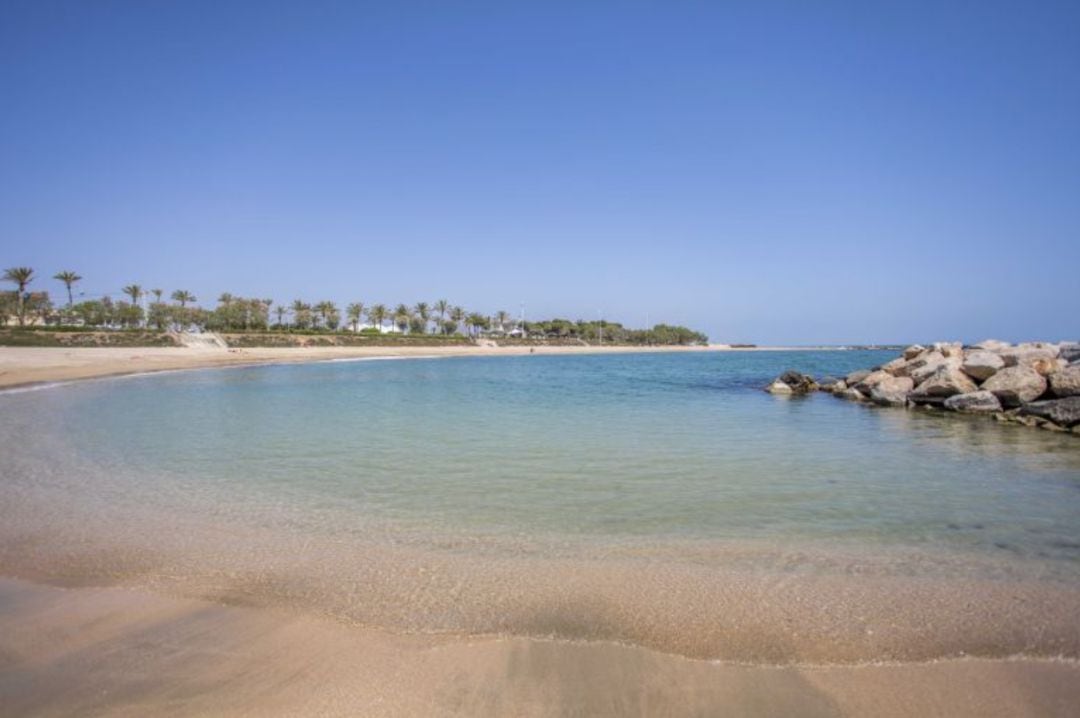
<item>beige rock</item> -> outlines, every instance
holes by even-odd
[[[877,370],[872,372],[862,379],[854,384],[854,387],[863,394],[868,396],[875,385],[887,379],[893,378],[893,375],[883,370]]]
[[[880,405],[903,406],[906,402],[908,394],[914,389],[914,380],[909,377],[889,377],[878,382],[871,388],[870,397],[873,402]]]
[[[956,394],[972,393],[978,390],[977,385],[956,366],[948,364],[940,367],[930,376],[923,381],[908,397],[916,404],[943,404],[945,399]]]
[[[990,351],[982,350],[976,350],[970,352],[965,356],[961,365],[961,369],[964,373],[978,381],[984,381],[1004,367],[1004,362],[1000,356]]]
[[[915,344],[908,347],[903,351],[903,359],[910,360],[915,358],[926,350],[922,345]]]
[[[1047,390],[1047,380],[1030,366],[1013,366],[1002,369],[984,382],[982,388],[995,394],[1004,407],[1011,408],[1035,400]]]
[[[972,346],[976,349],[980,349],[995,352],[1000,352],[1009,348],[1012,346],[1008,342],[992,339],[986,339]]]
[[[1022,344],[1016,347],[1005,350],[999,353],[1006,367],[1021,366],[1029,366],[1040,360],[1055,360],[1060,351],[1055,345]]]
[[[906,376],[907,374],[906,368],[909,362],[903,357],[898,357],[883,365],[881,369],[895,376]]]
[[[913,378],[917,386],[934,374],[939,369],[944,366],[953,365],[958,366],[961,360],[958,358],[946,357],[938,351],[933,351],[921,356],[909,364],[908,375]]]
[[[1080,396],[1080,365],[1069,365],[1064,368],[1050,375],[1049,380],[1050,387],[1055,395],[1059,397]]]
[[[780,380],[776,380],[767,387],[766,391],[772,394],[781,395],[790,395],[794,393],[793,388]]]
[[[953,395],[945,400],[943,405],[947,409],[960,412],[979,413],[990,413],[1001,412],[1002,408],[1000,402],[992,392],[982,390],[973,392]]]

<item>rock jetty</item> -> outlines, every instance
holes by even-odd
[[[1055,343],[1041,342],[1013,344],[988,339],[975,345],[939,342],[929,346],[915,345],[905,348],[900,356],[878,367],[854,372],[843,378],[814,378],[796,371],[786,371],[765,389],[772,394],[797,395],[820,391],[845,399],[885,406],[928,409],[959,413],[991,415],[998,420],[1080,435],[1080,342]]]

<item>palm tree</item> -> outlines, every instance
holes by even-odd
[[[367,313],[369,319],[376,328],[381,332],[383,324],[387,316],[387,309],[385,305],[381,304],[377,304],[369,308]]]
[[[122,292],[130,296],[132,300],[132,304],[138,306],[139,299],[144,295],[144,291],[140,285],[134,284],[123,287]]]
[[[394,311],[394,322],[401,333],[402,331],[403,334],[408,327],[411,316],[410,308],[403,304],[398,304]]]
[[[311,306],[298,299],[294,301],[292,305],[293,319],[293,328],[306,328],[310,320]]]
[[[440,299],[435,302],[435,308],[439,315],[439,329],[441,333],[445,333],[445,318],[447,313],[450,308],[448,301],[444,299]]]
[[[279,328],[283,327],[283,322],[284,316],[288,310],[284,305],[278,305],[275,311],[277,315],[278,321],[277,323]]]
[[[359,331],[359,324],[364,312],[364,307],[363,303],[357,302],[347,305],[347,315],[349,321],[352,325],[354,333]]]
[[[497,325],[500,332],[505,332],[505,325],[509,318],[509,314],[504,310],[499,310],[495,316],[495,322]]]
[[[330,323],[330,317],[337,314],[337,308],[331,301],[323,301],[318,303],[314,306],[314,310],[320,318],[323,325],[329,327]]]
[[[423,331],[426,335],[430,316],[430,308],[428,304],[424,302],[420,302],[415,305],[414,310],[416,315],[421,321],[423,325]]]
[[[477,332],[487,324],[487,320],[485,316],[479,313],[470,313],[466,319],[467,324]]]
[[[68,309],[72,307],[73,303],[72,286],[83,278],[75,272],[69,270],[65,270],[57,273],[53,278],[62,282],[63,282],[66,288],[68,297]]]
[[[463,326],[466,318],[466,313],[463,307],[459,306],[453,306],[450,311],[450,319],[455,322],[459,326]]]
[[[163,290],[158,288],[149,290],[154,294],[155,298],[155,303],[160,303],[163,295]]]
[[[196,301],[196,297],[186,290],[176,290],[171,294],[171,299],[179,303],[181,309],[184,309],[188,303],[193,303]]]
[[[131,284],[123,288],[122,292],[130,296],[132,300],[132,304],[135,308],[139,308],[139,299],[143,296],[144,292],[143,288],[139,285],[135,284]]]
[[[16,267],[6,269],[3,278],[4,281],[14,283],[18,286],[17,295],[18,319],[20,327],[25,326],[25,315],[24,296],[27,285],[33,280],[33,269],[28,267]]]

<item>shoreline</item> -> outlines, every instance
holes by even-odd
[[[609,641],[568,641],[530,638],[403,635],[270,609],[176,598],[131,588],[62,588],[0,577],[0,600],[9,608],[0,615],[0,633],[6,636],[4,661],[0,662],[0,691],[9,710],[61,714],[128,715],[142,714],[321,715],[660,715],[730,714],[829,716],[845,715],[1066,716],[1080,700],[1080,663],[1069,659],[957,658],[905,663],[754,665],[693,659]]]
[[[516,346],[496,347],[480,346],[297,347],[206,349],[179,347],[0,347],[0,391],[31,388],[83,380],[189,370],[371,359],[577,355],[645,353],[752,352],[845,350],[838,347],[733,347],[726,345],[691,346],[618,346],[604,347],[560,346]]]

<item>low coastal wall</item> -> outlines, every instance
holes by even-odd
[[[796,371],[785,372],[766,388],[771,394],[792,395],[823,391],[840,398],[879,405],[955,413],[989,415],[998,420],[1080,435],[1080,343],[1070,342],[1059,343],[1037,342],[1014,345],[996,340],[988,340],[971,346],[940,342],[927,347],[916,345],[908,347],[896,358],[882,365],[854,372],[843,378],[814,378]]]

